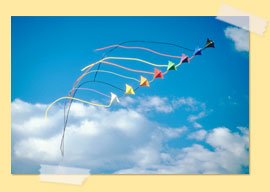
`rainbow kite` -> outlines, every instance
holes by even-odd
[[[121,102],[119,98],[125,95],[134,95],[139,88],[144,87],[150,87],[153,82],[158,78],[164,79],[164,76],[168,74],[170,71],[174,71],[178,69],[178,67],[184,63],[188,63],[195,57],[202,54],[202,51],[208,48],[215,48],[214,41],[208,39],[202,48],[197,48],[194,50],[175,44],[162,42],[148,41],[129,41],[96,49],[96,51],[103,51],[108,50],[101,59],[93,63],[89,64],[82,69],[82,74],[77,78],[67,96],[60,97],[51,103],[47,108],[45,112],[45,118],[47,118],[49,111],[54,104],[62,100],[65,100],[64,107],[64,125],[60,148],[62,156],[64,155],[64,142],[65,132],[67,125],[71,106],[73,101],[81,102],[90,105],[107,108],[111,107],[115,102],[117,103]],[[147,52],[154,55],[168,58],[172,59],[167,61],[167,63],[156,63],[135,57],[107,56],[117,49],[134,50]],[[177,48],[192,52],[191,57],[183,53],[181,55],[175,55],[164,53],[142,46],[124,46],[128,43],[143,43],[164,45],[177,47]],[[104,104],[75,97],[78,91],[89,91],[100,95],[107,98],[108,102]],[[121,78],[126,80],[120,86],[112,85],[113,80],[107,81],[102,81],[97,79],[98,73],[101,73]],[[102,84],[110,87],[120,92],[120,96],[113,91],[106,93],[96,89],[96,85],[94,88],[82,87],[88,83]],[[118,62],[131,62],[131,61],[139,64],[135,67],[125,66]],[[92,74],[94,75],[93,80],[83,81],[83,79]],[[103,66],[109,66],[113,68],[109,70],[100,69]],[[142,65],[151,69],[152,70],[141,70],[140,67]],[[171,61],[173,59],[177,60],[177,62]]]

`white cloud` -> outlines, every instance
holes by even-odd
[[[203,109],[205,109],[205,103],[200,102],[191,97],[183,97],[173,100],[173,104],[174,108],[183,107],[187,111],[197,111]]]
[[[204,140],[207,134],[207,131],[205,130],[200,130],[195,132],[194,132],[189,135],[188,137],[189,139],[193,139],[201,141]]]
[[[193,122],[193,127],[196,128],[203,128],[203,127],[200,123],[196,122]]]
[[[171,104],[169,103],[167,98],[163,98],[156,96],[151,96],[153,97],[138,98],[140,99],[140,103],[137,109],[140,111],[145,111],[145,112],[154,110],[158,112],[169,113],[173,111],[173,108]]]
[[[62,125],[60,120],[62,120],[63,116],[61,111],[59,111],[55,112],[55,117],[49,121],[46,121],[44,117],[44,112],[46,108],[46,105],[40,104],[32,104],[16,99],[17,100],[13,101],[11,105],[12,109],[12,130],[15,134],[19,134],[21,136],[19,137],[37,136],[41,136],[45,137],[54,133],[55,133],[55,127],[60,126]]]
[[[193,122],[204,117],[205,117],[206,114],[205,111],[200,112],[199,114],[195,115],[190,115],[188,118],[189,121],[192,122]]]
[[[166,138],[176,138],[180,136],[181,134],[187,130],[187,127],[183,126],[185,127],[177,128],[162,128],[162,132],[168,137]]]
[[[124,106],[125,107],[131,108],[136,111],[146,113],[150,111],[152,112],[165,113],[170,113],[174,112],[178,109],[181,109],[187,112],[191,112],[195,113],[196,112],[198,114],[193,114],[189,115],[187,120],[189,121],[194,128],[204,128],[202,127],[204,126],[196,121],[203,118],[207,115],[206,104],[195,99],[191,97],[183,97],[171,99],[165,98],[167,97],[149,96],[146,96],[142,97],[136,97],[136,99],[135,99],[131,97],[125,97],[121,99],[120,105]]]
[[[225,36],[229,39],[230,39],[234,42],[235,48],[238,51],[249,51],[249,32],[243,29],[242,29],[235,27],[227,27],[224,32],[225,32]]]
[[[20,158],[20,157],[24,159],[29,159],[42,162],[47,162],[54,161],[61,158],[58,150],[54,150],[60,145],[60,139],[61,139],[60,135],[57,135],[47,139],[42,139],[33,137],[28,139],[23,140],[19,142],[14,146],[14,150],[15,156]]]
[[[193,127],[196,128],[202,128],[203,126],[199,123],[196,121],[203,118],[206,116],[206,111],[204,110],[195,115],[189,115],[187,120],[191,123],[192,123]]]
[[[244,166],[248,166],[249,159],[248,156],[248,138],[247,129],[242,129],[244,130],[241,134],[237,133],[233,133],[227,128],[214,128],[213,131],[207,134],[207,141],[215,150],[210,150],[202,145],[197,144],[193,144],[192,146],[183,148],[175,153],[172,152],[165,155],[163,154],[166,158],[161,159],[162,155],[160,153],[160,162],[163,162],[158,164],[155,162],[150,166],[145,167],[138,165],[131,168],[121,170],[116,172],[119,174],[138,173],[149,173],[153,174],[160,173],[170,173],[175,174],[179,173],[186,174],[196,174],[200,173],[207,174],[222,174],[220,173],[228,174],[241,173],[242,167]],[[234,142],[233,146],[230,146],[230,142]],[[221,138],[221,137],[225,136],[225,139]],[[219,140],[223,140],[220,143]],[[236,149],[232,148],[236,147]]]
[[[245,153],[247,148],[248,148],[249,143],[248,140],[248,131],[247,133],[246,129],[242,129],[242,133],[245,134],[242,136],[238,133],[231,133],[230,130],[224,127],[220,127],[215,129],[208,135],[206,140],[207,142],[208,143],[213,146],[218,150],[226,150],[232,153],[237,156],[237,155],[241,156],[241,154]]]
[[[65,140],[65,156],[63,164],[69,166],[87,168],[100,173],[104,170],[117,173],[232,173],[241,173],[242,165],[248,165],[247,159],[248,137],[248,130],[244,127],[239,128],[240,133],[232,133],[228,128],[217,128],[204,135],[206,142],[214,148],[214,151],[208,149],[201,145],[196,144],[183,148],[170,148],[167,144],[168,141],[174,140],[184,142],[183,136],[189,129],[184,126],[174,128],[161,126],[158,123],[148,119],[145,114],[149,110],[160,110],[156,104],[164,101],[160,98],[153,102],[145,113],[139,112],[137,107],[145,104],[138,103],[134,109],[118,109],[112,110],[85,105],[75,102],[71,109],[70,118],[67,129]],[[33,163],[40,164],[57,164],[61,161],[60,150],[59,148],[60,144],[63,125],[63,105],[55,105],[49,113],[49,117],[48,122],[44,121],[44,112],[46,105],[27,103],[17,99],[12,104],[12,126],[13,144],[12,142],[13,165],[22,166],[23,163],[28,162],[28,166]],[[229,143],[233,144],[232,148]]]
[[[154,122],[147,119],[144,114],[134,110],[128,109],[120,109],[113,111],[107,110],[103,108],[97,108],[74,102],[71,108],[70,120],[68,124],[65,140],[65,158],[68,163],[72,163],[79,162],[81,166],[86,166],[102,168],[109,162],[118,162],[131,161],[131,154],[138,153],[137,149],[141,150],[152,142],[158,147],[161,143],[170,138],[178,138],[186,129],[185,127],[175,128],[165,127],[161,127]],[[40,163],[58,162],[60,158],[60,151],[59,149],[63,124],[63,113],[61,105],[55,105],[53,110],[49,112],[48,120],[46,122],[44,118],[45,105],[41,107],[39,104],[30,104],[17,99],[12,104],[12,131],[14,138],[13,150],[15,159],[26,159]],[[24,112],[27,106],[28,114],[27,117]]]
[[[205,107],[205,103],[200,102],[195,99],[191,97],[183,97],[171,99],[169,99],[166,97],[152,96],[136,97],[136,99],[128,96],[127,97],[121,98],[120,106],[121,105],[125,107],[128,107],[140,112],[144,112],[153,111],[161,113],[169,113],[173,112],[177,109],[181,108],[185,110],[186,111],[196,111],[205,110],[206,106]]]

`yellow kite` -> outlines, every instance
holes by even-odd
[[[134,96],[135,93],[133,89],[130,85],[126,84],[126,89],[125,94],[133,94]]]

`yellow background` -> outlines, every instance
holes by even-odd
[[[9,1],[1,0],[0,5],[0,120],[0,191],[25,191],[29,192],[50,191],[58,192],[81,191],[94,192],[107,191],[105,192],[115,191],[119,192],[124,191],[171,191],[205,191],[210,192],[215,191],[258,191],[262,192],[270,190],[270,128],[269,124],[270,114],[269,110],[270,92],[270,37],[269,26],[263,36],[251,33],[250,66],[250,130],[251,134],[250,149],[250,175],[148,175],[133,175],[129,176],[125,175],[91,175],[82,186],[78,186],[40,182],[38,175],[10,175],[11,161],[11,142],[10,133],[11,128],[10,93],[11,67],[10,20],[11,16],[26,15],[79,15],[83,16],[90,15],[217,15],[220,6],[224,3],[257,16],[270,20],[270,15],[269,11],[270,3],[268,0],[245,0],[241,1],[231,0],[200,0],[196,1],[192,0],[186,0],[182,1],[178,0],[138,0],[134,1],[122,0],[106,0],[74,0],[67,0],[63,1],[49,0],[43,2],[38,0],[11,0]]]

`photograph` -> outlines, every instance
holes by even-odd
[[[199,174],[224,175],[249,174],[250,161],[249,112],[249,67],[250,31],[219,20],[214,16],[11,16],[11,174],[41,174],[42,166],[61,167],[87,170],[87,174],[148,174],[159,175],[163,174],[184,175]],[[239,20],[249,26],[249,16],[231,16],[231,20]]]

